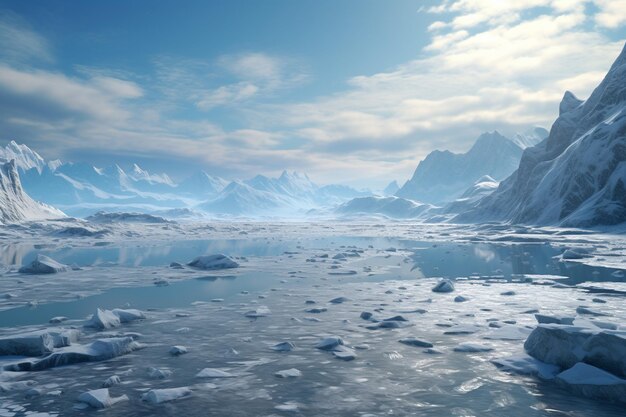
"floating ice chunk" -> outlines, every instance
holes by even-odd
[[[426,350],[425,348],[423,352],[427,354],[435,354],[435,355],[439,354],[443,354],[443,352],[439,350],[432,348],[427,348]]]
[[[272,313],[271,312],[269,308],[265,306],[261,306],[255,310],[253,310],[249,311],[244,314],[246,317],[253,318],[265,317]]]
[[[144,313],[139,310],[135,309],[115,309],[111,312],[118,317],[121,323],[128,323],[133,321],[145,319]]]
[[[113,312],[113,311],[97,308],[96,312],[92,315],[91,319],[86,322],[85,327],[89,327],[94,328],[100,330],[108,329],[120,326],[121,322],[120,317]]]
[[[168,369],[164,369],[152,367],[148,369],[148,374],[150,378],[157,379],[166,379],[168,378],[172,375],[172,371]]]
[[[318,342],[315,346],[318,349],[325,350],[329,350],[329,351],[334,349],[341,345],[345,345],[343,339],[337,336],[331,336],[326,338],[325,338]]]
[[[35,260],[31,262],[31,264],[22,267],[17,271],[21,273],[34,274],[49,274],[67,271],[68,270],[68,266],[60,263],[44,255],[39,254]]]
[[[607,316],[607,314],[598,312],[587,307],[583,306],[579,306],[576,310],[577,313],[582,315],[601,316]]]
[[[292,369],[283,370],[276,372],[274,375],[280,378],[292,378],[299,377],[302,375],[301,371],[295,368],[290,368]]]
[[[110,396],[108,388],[100,388],[102,389],[93,390],[85,392],[79,395],[78,400],[80,402],[87,404],[92,407],[97,409],[101,409],[108,408],[117,403],[123,401],[127,401],[128,397],[125,395],[118,397],[112,397]]]
[[[484,336],[485,339],[498,340],[523,340],[530,334],[531,330],[523,327],[512,325],[505,325],[494,330],[488,334]]]
[[[49,355],[37,360],[31,360],[15,363],[4,367],[5,370],[14,371],[39,371],[50,368],[60,366],[84,362],[102,361],[126,354],[143,347],[143,346],[136,342],[130,337],[124,337],[122,338],[117,338],[99,339],[87,345],[74,345],[57,349]]]
[[[478,326],[474,325],[469,325],[457,324],[459,325],[454,325],[450,327],[446,330],[445,329],[444,334],[451,335],[460,335],[471,334],[475,333],[481,329]]]
[[[121,380],[119,376],[115,375],[113,375],[105,380],[102,384],[103,389],[104,388],[108,388],[117,385],[121,384]]]
[[[538,323],[543,324],[557,324],[572,325],[574,321],[574,317],[551,316],[547,315],[539,314],[535,314],[535,317]]]
[[[582,249],[578,248],[580,249],[566,249],[561,256],[562,259],[567,260],[575,260],[580,259],[587,258],[591,256],[586,250]]]
[[[77,341],[80,333],[77,329],[68,329],[56,328],[29,332],[6,336],[0,338],[0,355],[38,356],[49,354],[56,348],[68,346],[72,343]]]
[[[183,265],[178,262],[171,262],[169,266],[170,268],[175,269],[184,269]]]
[[[272,350],[280,352],[287,352],[291,351],[296,348],[294,343],[289,341],[285,341],[285,342],[278,343],[270,347]]]
[[[56,316],[58,317],[54,317],[49,320],[49,323],[56,324],[58,324],[68,320],[68,318],[64,316]]]
[[[454,302],[464,302],[469,300],[469,299],[463,296],[459,295],[454,298]]]
[[[577,394],[592,398],[605,399],[626,402],[626,380],[622,379],[603,370],[588,364],[579,362],[571,368],[564,371],[556,376],[556,381],[562,385],[566,386]]]
[[[236,376],[228,372],[215,368],[205,368],[200,371],[200,372],[196,374],[196,377],[203,378],[232,378]]]
[[[389,318],[383,319],[383,321],[389,321],[404,322],[408,322],[408,320],[402,316],[401,315],[397,315]]]
[[[620,376],[626,379],[626,332],[620,331],[602,331],[589,338],[583,346],[586,353],[584,360],[585,362]]]
[[[505,296],[513,296],[517,294],[516,292],[512,290],[507,290],[509,291],[505,291],[501,293],[500,294],[500,295]]]
[[[158,404],[183,398],[190,396],[193,392],[187,387],[180,387],[178,388],[154,389],[149,391],[141,396],[142,400],[151,404]]]
[[[455,288],[453,282],[447,279],[442,279],[432,288],[432,292],[442,293],[446,293],[453,292]]]
[[[528,355],[523,355],[519,356],[510,356],[512,357],[493,359],[491,362],[503,371],[526,375],[536,376],[542,379],[553,379],[560,370],[558,366],[542,362]]]
[[[430,342],[424,340],[418,339],[414,337],[412,337],[408,338],[400,339],[399,342],[410,346],[426,348],[432,348],[434,345]]]
[[[327,308],[321,307],[316,307],[318,308],[313,308],[305,310],[305,312],[313,314],[319,314],[328,311]]]
[[[494,351],[493,347],[474,343],[461,343],[452,349],[456,352],[474,353],[485,352]]]
[[[239,267],[239,264],[230,258],[222,254],[218,254],[214,255],[209,255],[199,256],[192,261],[187,265],[196,268],[206,270],[211,270],[228,269],[235,268]]]
[[[188,350],[185,346],[177,345],[170,348],[169,353],[173,356],[179,356],[187,353],[189,351]]]
[[[582,347],[588,338],[592,336],[593,331],[588,328],[582,327],[551,324],[541,324],[534,329],[528,337],[524,345],[524,347],[528,354],[546,363],[556,365],[562,368],[569,368],[582,360],[585,354]]]
[[[349,301],[349,299],[345,297],[338,297],[329,301],[330,303],[335,304],[339,304],[343,303],[347,301]]]
[[[345,361],[349,361],[354,360],[357,356],[355,351],[345,346],[336,346],[332,351],[333,355],[338,358]]]

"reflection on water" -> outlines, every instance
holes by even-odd
[[[199,255],[219,253],[240,257],[300,257],[290,261],[296,267],[313,253],[325,253],[331,256],[335,253],[356,248],[368,250],[369,256],[350,258],[342,270],[356,271],[352,275],[327,270],[330,261],[319,270],[320,277],[331,273],[334,279],[343,282],[353,282],[414,279],[422,277],[470,277],[484,279],[494,278],[512,280],[524,274],[563,276],[559,283],[573,285],[589,281],[603,281],[624,282],[624,274],[616,274],[614,269],[591,267],[576,263],[563,263],[553,258],[563,251],[548,244],[536,244],[438,243],[385,238],[333,237],[293,240],[271,239],[243,239],[182,241],[145,245],[128,246],[111,244],[86,247],[36,247],[32,245],[0,245],[1,258],[5,264],[18,265],[30,262],[40,253],[50,256],[63,263],[106,268],[167,266],[171,261],[186,262]],[[127,305],[142,309],[179,307],[188,305],[192,302],[232,297],[244,291],[265,290],[280,284],[285,277],[266,271],[237,270],[234,276],[209,275],[182,282],[177,282],[167,287],[113,288],[100,294],[69,302],[52,303],[33,308],[24,307],[0,312],[0,327],[41,323],[56,315],[80,318],[92,313],[96,307],[112,308]],[[303,285],[307,280],[294,280],[290,285]],[[397,250],[403,250],[399,257]]]

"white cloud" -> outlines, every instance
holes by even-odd
[[[29,27],[19,16],[7,11],[0,11],[0,56],[15,61],[29,61],[33,59],[48,61],[53,60],[48,41]]]

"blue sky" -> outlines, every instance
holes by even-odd
[[[199,169],[229,178],[278,173],[284,169],[304,171],[319,183],[340,182],[380,188],[393,179],[406,181],[421,158],[435,148],[465,151],[482,131],[497,129],[508,135],[535,125],[548,127],[557,115],[558,102],[567,88],[583,99],[600,80],[621,49],[626,35],[626,0],[456,0],[442,1],[376,0],[323,0],[105,1],[8,1],[0,5],[0,143],[13,139],[28,144],[48,159],[79,160],[101,165],[139,163],[149,169],[179,178]]]

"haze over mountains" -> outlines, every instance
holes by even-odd
[[[478,222],[492,221],[589,227],[626,222],[626,49],[624,49],[600,84],[586,101],[579,100],[571,91],[565,93],[559,108],[559,116],[548,133],[545,129],[535,128],[509,139],[495,131],[482,134],[467,153],[457,154],[447,151],[434,151],[419,163],[412,178],[401,187],[394,181],[379,195],[341,185],[318,186],[304,174],[283,172],[277,179],[259,175],[250,179],[230,181],[199,172],[177,184],[165,174],[151,174],[135,164],[128,173],[117,165],[101,169],[84,163],[46,162],[40,155],[26,146],[12,141],[0,152],[2,167],[0,199],[3,203],[2,222],[60,216],[61,212],[48,206],[53,205],[71,215],[86,216],[99,210],[155,212],[176,216],[203,213],[210,215],[283,217],[313,215],[378,215],[394,218],[412,218],[429,221]]]

